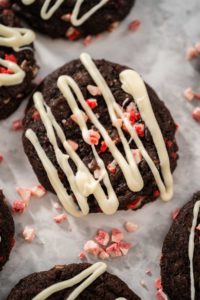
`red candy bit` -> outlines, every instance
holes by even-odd
[[[171,154],[170,152],[170,157],[176,160],[178,155],[177,154],[176,152],[172,152]]]
[[[180,212],[180,208],[175,208],[177,209],[173,210],[171,214],[172,220],[175,220],[179,214]]]
[[[140,207],[141,204],[144,198],[145,197],[139,197],[135,199],[132,203],[128,204],[127,208],[130,209],[135,209],[139,207]]]
[[[12,70],[6,69],[8,68],[0,67],[0,73],[5,74],[13,74]]]
[[[90,144],[97,145],[98,145],[100,137],[99,133],[98,132],[98,131],[92,129],[90,130],[89,131],[89,140]]]
[[[23,236],[25,240],[25,241],[32,242],[36,236],[35,229],[28,226],[26,226],[23,232]]]
[[[54,218],[55,223],[60,224],[66,221],[67,219],[67,218],[66,214],[58,214],[60,215],[54,216],[53,220]]]
[[[111,161],[111,163],[107,165],[107,168],[111,174],[115,174],[116,172],[116,164],[114,160],[112,163]]]
[[[27,204],[23,201],[19,200],[15,200],[12,205],[12,209],[13,213],[20,213],[22,214],[24,212],[26,205]]]
[[[17,187],[16,190],[17,192],[20,196],[26,205],[27,207],[30,201],[31,195],[31,189],[29,189]]]
[[[104,260],[109,259],[110,256],[109,255],[106,251],[102,250],[102,252],[101,250],[98,256],[101,260]]]
[[[96,108],[98,104],[97,105],[97,100],[95,99],[90,99],[86,100],[86,102],[91,109],[92,109]]]
[[[93,39],[91,35],[89,35],[86,37],[85,38],[83,41],[84,46],[88,46],[92,43]]]
[[[173,146],[173,141],[167,140],[166,143],[167,147],[170,148]]]
[[[16,120],[15,121],[14,120],[12,124],[12,128],[14,131],[18,131],[23,129],[23,124],[22,120]]]
[[[4,159],[2,154],[0,154],[0,164],[3,160]]]
[[[106,152],[106,151],[108,147],[105,141],[103,141],[102,140],[101,145],[99,152],[100,153]]]
[[[200,107],[196,107],[198,108],[195,108],[192,114],[193,119],[197,121],[198,122],[200,122]]]
[[[67,140],[67,141],[70,145],[75,152],[77,150],[79,146],[75,141],[71,140]]]
[[[47,192],[45,188],[41,185],[38,185],[34,187],[31,189],[31,195],[34,196],[38,197],[39,198],[43,197],[46,193]]]
[[[160,289],[156,292],[156,296],[157,300],[168,300],[168,298],[164,293],[162,289]]]
[[[118,243],[118,246],[120,250],[124,256],[128,254],[129,251],[132,246],[131,244],[123,241],[122,241]]]
[[[134,127],[136,132],[138,136],[143,137],[144,137],[144,128],[145,128],[144,124],[136,124]]]
[[[69,40],[73,41],[79,38],[80,36],[80,31],[73,27],[70,27],[67,32],[66,35],[67,36]]]
[[[138,121],[141,119],[141,114],[138,112],[136,112],[135,115],[135,120]]]
[[[90,240],[86,242],[84,246],[84,251],[87,253],[93,254],[94,256],[98,256],[98,255],[101,251],[102,250],[100,246],[95,242],[92,240]]]
[[[160,191],[159,190],[155,190],[153,194],[154,198],[156,198],[160,196]]]
[[[198,100],[200,100],[200,93],[194,93],[194,98]]]
[[[131,124],[133,125],[134,124],[136,120],[135,116],[135,112],[133,111],[132,110],[129,114],[129,119]]]
[[[96,237],[95,235],[95,239],[100,245],[105,246],[107,246],[108,242],[109,244],[110,238],[108,232],[107,232],[103,230],[98,230]]]
[[[155,285],[156,289],[159,289],[157,290],[162,289],[162,287],[161,278],[157,278],[155,281]]]
[[[86,255],[84,251],[82,251],[81,253],[80,251],[79,258],[81,260],[86,260],[87,259]]]
[[[139,20],[135,20],[133,21],[129,24],[128,29],[131,31],[137,31],[141,25],[141,21]]]
[[[122,252],[121,252],[118,244],[116,243],[114,243],[112,244],[106,248],[106,253],[110,255],[112,257],[120,257],[122,256]]]
[[[142,154],[140,150],[138,149],[134,149],[132,150],[133,156],[137,164],[139,164],[142,160]]]
[[[5,60],[12,61],[10,62],[17,63],[17,61],[16,57],[12,54],[5,54]]]
[[[111,241],[114,242],[118,243],[122,241],[124,237],[122,231],[116,228],[113,228],[112,230]]]
[[[33,120],[36,121],[40,120],[40,115],[38,111],[37,110],[33,112],[32,117]]]

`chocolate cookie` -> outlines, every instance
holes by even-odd
[[[21,300],[30,299],[39,300],[48,299],[55,300],[68,299],[69,295],[73,299],[81,300],[82,299],[87,300],[91,299],[100,300],[104,299],[111,300],[123,299],[130,300],[139,300],[140,298],[133,293],[124,282],[114,275],[106,272],[107,267],[105,263],[97,263],[93,265],[83,263],[81,264],[59,265],[48,271],[33,274],[21,280],[13,289],[7,299],[8,300]],[[73,281],[71,285],[69,285],[69,280]],[[47,293],[47,288],[50,288],[48,295]],[[58,284],[56,289],[55,291],[55,284]],[[59,287],[59,283],[64,285]],[[43,290],[43,294],[39,294],[42,292]],[[76,294],[72,293],[76,291]]]
[[[164,292],[168,295],[171,300],[175,300],[180,299],[184,300],[193,299],[200,300],[200,263],[199,259],[200,251],[200,246],[199,242],[200,236],[200,215],[199,211],[200,205],[200,191],[194,195],[192,200],[183,207],[177,217],[174,221],[165,239],[162,250],[161,269],[162,283]]]
[[[10,253],[14,244],[14,222],[12,216],[8,207],[5,201],[4,195],[3,194],[1,190],[0,191],[0,270],[1,270],[5,263],[8,261]]]
[[[81,60],[75,60],[63,66],[48,76],[39,87],[38,92],[34,94],[34,105],[31,101],[24,120],[24,127],[23,142],[25,151],[40,182],[47,190],[55,192],[66,210],[74,215],[81,215],[80,209],[85,216],[89,212],[98,212],[102,211],[107,214],[113,214],[118,210],[135,209],[146,203],[155,200],[160,194],[164,201],[170,200],[173,194],[173,182],[171,172],[175,169],[178,156],[175,138],[176,126],[169,111],[150,86],[144,83],[140,76],[134,71],[120,65],[103,60],[92,60],[88,54],[81,54]],[[78,202],[78,210],[75,208]]]
[[[55,3],[48,5],[46,0],[31,1],[27,0],[14,0],[14,9],[29,22],[31,26],[32,26],[40,32],[47,34],[54,38],[63,37],[67,38],[70,40],[74,40],[84,36],[97,34],[104,31],[108,30],[117,23],[126,17],[130,11],[134,3],[134,0],[84,0],[58,0],[53,2]]]
[[[19,20],[11,9],[6,1],[2,1],[0,4],[0,75],[0,119],[6,118],[16,110],[24,98],[32,91],[33,87],[32,81],[36,74],[37,74],[38,68],[35,61],[33,45],[32,43],[35,37],[34,33],[27,29],[18,29],[22,28]]]

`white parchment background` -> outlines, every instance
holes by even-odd
[[[199,179],[200,175],[200,125],[193,120],[190,115],[197,102],[191,104],[182,98],[182,91],[191,84],[195,89],[200,91],[199,81],[200,76],[184,58],[186,48],[200,39],[199,29],[200,13],[200,0],[137,0],[134,8],[129,16],[114,33],[102,37],[86,48],[79,42],[73,44],[62,40],[53,40],[37,35],[36,47],[38,60],[41,67],[40,76],[46,75],[66,62],[78,57],[82,51],[87,51],[95,58],[103,58],[133,67],[142,74],[145,80],[152,85],[171,110],[176,122],[181,125],[177,137],[180,148],[180,158],[177,170],[174,175],[175,185],[174,200],[167,204],[160,201],[147,205],[137,212],[119,212],[114,216],[92,215],[80,220],[69,217],[69,222],[61,225],[56,225],[52,218],[56,213],[52,203],[57,199],[49,192],[45,198],[32,200],[30,207],[23,215],[15,217],[16,233],[16,244],[9,261],[0,275],[0,300],[4,300],[13,286],[23,277],[35,271],[47,270],[56,264],[79,262],[78,255],[85,241],[91,238],[98,228],[110,229],[112,227],[122,227],[123,223],[128,220],[138,223],[139,229],[137,233],[125,235],[125,239],[135,245],[128,256],[108,262],[109,270],[120,276],[144,300],[155,299],[154,279],[159,276],[159,259],[161,252],[162,242],[171,223],[170,213],[173,209],[181,206],[189,200],[193,192],[200,189]],[[26,187],[33,186],[37,181],[23,151],[21,140],[21,132],[14,132],[10,130],[12,121],[22,117],[25,104],[24,102],[17,112],[10,118],[0,123],[0,152],[4,154],[5,160],[0,166],[0,185],[10,203],[18,198],[15,190],[16,186]],[[22,238],[21,233],[26,224],[32,226],[37,230],[37,237],[32,244],[26,243]],[[142,25],[138,32],[134,33],[127,32],[127,24],[134,19],[141,19]],[[148,266],[153,270],[153,277],[145,276],[145,271]],[[147,291],[139,285],[141,280],[145,281],[150,291]]]

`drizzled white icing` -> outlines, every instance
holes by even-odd
[[[124,150],[125,156],[120,152],[106,130],[92,110],[87,104],[77,83],[70,76],[60,76],[57,83],[58,87],[66,100],[73,114],[76,118],[84,141],[90,144],[88,127],[82,113],[83,110],[89,118],[91,122],[100,133],[115,161],[120,168],[126,181],[127,185],[131,191],[136,192],[142,190],[144,183],[131,149],[129,144],[117,120],[120,117],[123,121],[131,137],[134,141],[150,168],[155,178],[157,184],[160,190],[162,199],[166,201],[172,197],[173,191],[173,182],[170,168],[169,159],[160,129],[155,118],[147,92],[143,80],[135,71],[129,70],[123,71],[120,75],[120,79],[122,83],[122,88],[133,97],[140,111],[142,117],[151,134],[157,150],[160,161],[163,181],[156,166],[144,147],[135,130],[121,108],[116,101],[109,87],[89,55],[83,53],[80,58],[84,66],[99,89],[105,101],[112,124],[116,128]],[[26,136],[33,145],[43,165],[49,179],[58,197],[65,208],[68,212],[76,216],[86,215],[89,211],[89,206],[87,201],[88,195],[94,195],[102,211],[107,214],[112,214],[116,212],[119,202],[111,184],[108,173],[103,161],[98,154],[94,145],[91,145],[91,149],[96,160],[100,171],[101,177],[97,180],[70,145],[66,140],[63,130],[56,121],[50,109],[44,102],[42,94],[38,92],[34,94],[34,100],[35,106],[39,113],[46,130],[48,138],[54,149],[57,161],[67,178],[73,193],[82,212],[78,210],[72,197],[67,192],[59,178],[56,169],[51,162],[42,148],[37,137],[31,129],[26,130]],[[66,153],[63,153],[58,147],[55,132],[62,143]],[[68,162],[69,157],[73,161],[78,170],[74,174]],[[103,181],[108,193],[105,193],[101,186],[100,181]],[[82,109],[79,110],[78,101]]]
[[[3,46],[12,48],[16,51],[19,51],[21,46],[22,47],[30,44],[34,41],[35,37],[35,36],[34,32],[28,29],[11,27],[0,24],[0,46]],[[9,74],[5,73],[0,73],[0,86],[10,86],[19,84],[23,82],[25,75],[25,73],[16,63],[3,59],[0,58],[0,65],[8,69],[13,73]]]
[[[107,270],[107,266],[105,263],[101,262],[97,262],[86,269],[74,277],[70,279],[57,283],[47,288],[40,293],[35,297],[31,300],[44,300],[51,296],[51,295],[55,293],[74,286],[78,284],[81,284],[73,290],[73,292],[64,300],[74,300],[89,286]],[[122,298],[118,298],[115,300],[125,300],[127,299],[120,297]]]
[[[200,200],[196,202],[193,209],[193,217],[192,226],[190,232],[188,250],[188,252],[190,264],[190,273],[191,291],[191,300],[195,300],[195,290],[194,275],[193,258],[194,254],[195,230],[195,229],[197,225],[198,216],[200,208]]]
[[[81,5],[83,4],[84,0],[77,0],[71,15],[71,24],[75,26],[79,26],[86,22],[89,18],[105,5],[109,0],[101,0],[98,4],[94,5],[91,9],[78,19],[79,11],[80,13]],[[55,2],[51,8],[50,9],[51,0],[45,0],[40,12],[40,15],[42,19],[46,20],[50,19],[57,10],[61,5],[64,1],[65,0],[59,0],[55,1]],[[23,4],[27,5],[31,5],[32,4],[36,1],[34,0],[21,0]]]

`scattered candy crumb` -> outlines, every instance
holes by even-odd
[[[159,300],[168,300],[168,298],[165,293],[164,293],[162,289],[159,289],[156,293],[156,299]]]
[[[200,122],[200,107],[197,107],[197,109],[196,107],[192,113],[192,116],[195,121]]]
[[[111,241],[117,243],[121,242],[124,238],[122,231],[116,228],[113,228],[112,231],[111,237]]]
[[[60,214],[58,215],[53,217],[53,218],[55,222],[55,223],[59,224],[64,223],[67,219],[67,218],[66,214]]]
[[[161,278],[157,278],[155,281],[155,286],[157,290],[158,288],[158,290],[162,288]]]
[[[22,120],[16,120],[12,122],[12,130],[17,131],[22,130],[23,129],[23,125]]]
[[[134,232],[138,230],[138,225],[134,223],[130,222],[125,222],[124,226],[126,230],[126,231],[130,233],[130,232]]]
[[[131,31],[136,31],[140,28],[141,24],[141,21],[139,20],[134,20],[128,25],[128,29]]]
[[[80,252],[79,256],[80,260],[86,260],[87,259],[86,255],[84,251]]]
[[[23,232],[23,236],[25,240],[25,241],[32,242],[35,238],[36,236],[35,229],[28,226],[26,226]]]
[[[110,240],[110,238],[109,233],[103,230],[98,230],[96,236],[95,235],[95,239],[100,245],[104,246],[107,246]]]
[[[12,205],[12,209],[13,213],[18,213],[22,214],[24,212],[26,205],[26,203],[24,201],[20,200],[15,200]]]
[[[35,187],[31,188],[31,195],[39,198],[43,197],[46,193],[47,192],[45,188],[41,185],[36,185],[38,186],[33,186]]]

